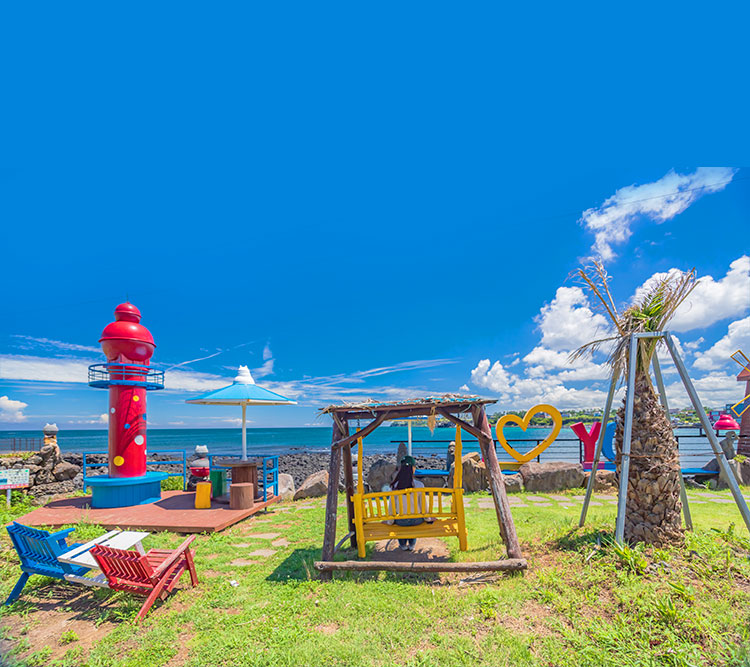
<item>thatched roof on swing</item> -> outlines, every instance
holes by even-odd
[[[345,403],[338,405],[331,405],[320,410],[320,414],[330,414],[343,419],[373,419],[384,413],[388,414],[388,419],[400,419],[423,416],[428,417],[433,416],[441,410],[456,414],[470,412],[473,407],[496,403],[496,399],[483,398],[475,395],[445,394],[443,395],[383,402],[370,399],[360,402]]]

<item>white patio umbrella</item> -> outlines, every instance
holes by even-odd
[[[242,461],[247,460],[246,421],[246,406],[251,405],[296,405],[296,401],[291,400],[276,393],[256,385],[247,366],[240,366],[238,373],[232,384],[193,399],[187,400],[186,403],[193,404],[218,405],[240,405],[242,409]]]

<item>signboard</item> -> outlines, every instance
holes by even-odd
[[[29,469],[8,469],[4,470],[0,470],[0,490],[23,488],[29,486]]]

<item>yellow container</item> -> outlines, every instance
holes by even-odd
[[[212,486],[210,482],[198,482],[196,486],[195,501],[195,509],[206,509],[211,507],[211,496]]]

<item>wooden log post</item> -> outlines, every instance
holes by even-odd
[[[254,505],[255,492],[256,486],[251,482],[236,482],[230,485],[230,510],[242,510],[252,508]]]
[[[365,561],[316,561],[313,566],[321,572],[344,571],[384,571],[407,572],[468,572],[503,571],[507,572],[520,571],[527,568],[527,561],[523,559],[509,559],[498,561],[466,562],[450,562],[444,561],[422,562]]]
[[[342,450],[343,464],[346,494],[346,502],[348,526],[348,531],[353,534],[350,539],[351,548],[357,548],[357,543],[354,519],[354,507],[352,497],[355,492],[353,476],[353,468],[351,446],[345,446]],[[349,430],[347,422],[339,426],[344,436],[348,435]]]
[[[522,555],[506,492],[505,486],[496,453],[490,424],[483,406],[476,406],[471,409],[474,424],[480,432],[478,438],[489,476],[490,484],[502,538],[505,544],[510,559],[521,559]]]
[[[322,561],[332,561],[336,542],[336,532],[338,497],[338,486],[342,455],[340,447],[332,446],[329,468],[329,476],[326,501],[326,508],[325,525],[322,552]],[[332,445],[333,445],[346,436],[340,432],[338,424],[334,421],[332,437]],[[331,571],[321,573],[321,579],[327,581],[331,579]]]

